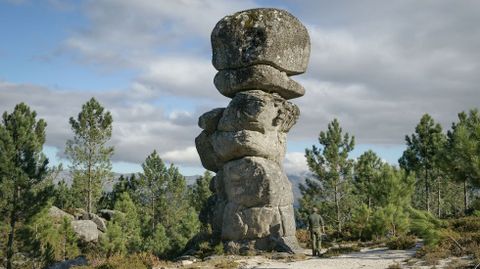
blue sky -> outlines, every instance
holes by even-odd
[[[317,143],[317,135],[334,118],[338,118],[344,130],[356,136],[357,147],[352,154],[354,158],[370,148],[387,161],[395,164],[404,149],[404,137],[413,131],[422,114],[429,113],[447,129],[458,112],[479,106],[480,30],[472,26],[480,24],[480,4],[474,1],[388,1],[259,1],[195,0],[175,1],[141,0],[136,1],[118,0],[75,1],[71,0],[0,0],[0,111],[11,111],[17,102],[26,102],[48,122],[45,152],[53,164],[64,162],[63,153],[66,140],[72,137],[67,118],[77,115],[82,104],[94,95],[114,115],[114,131],[112,142],[116,150],[112,161],[116,172],[138,172],[145,157],[156,148],[164,160],[178,164],[185,176],[203,173],[194,145],[194,138],[202,131],[195,125],[200,114],[216,107],[225,107],[229,100],[218,93],[212,82],[216,71],[211,65],[210,33],[215,23],[224,16],[243,9],[258,7],[274,7],[287,9],[306,25],[311,37],[312,51],[309,67],[305,74],[293,77],[306,87],[305,97],[292,100],[301,110],[300,119],[289,135],[285,169],[289,174],[307,170],[303,155],[305,148]]]

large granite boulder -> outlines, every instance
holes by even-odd
[[[231,132],[218,131],[211,135],[211,141],[214,151],[220,160],[220,161],[225,162],[236,159],[249,156],[257,156],[272,160],[282,164],[286,149],[286,137],[285,133],[282,133],[271,131],[263,133],[255,131],[245,130]]]
[[[286,11],[277,9],[263,8],[242,11],[225,17],[218,22],[212,32],[211,37],[213,52],[213,56],[212,63],[217,70],[234,69],[260,64],[265,64],[270,65],[290,75],[299,74],[305,72],[308,64],[310,49],[310,41],[308,33],[306,29],[299,20]]]
[[[207,169],[211,171],[216,172],[220,169],[223,164],[223,162],[218,155],[214,150],[211,139],[211,135],[209,135],[207,131],[203,130],[200,135],[196,137],[195,142],[197,150],[199,154],[202,165]]]
[[[291,99],[303,96],[305,93],[305,89],[300,84],[288,77],[286,73],[278,70],[271,66],[261,64],[263,65],[255,65],[237,69],[229,69],[218,72],[214,79],[214,84],[221,94],[227,97],[233,98],[238,92],[256,89],[261,89],[267,92],[276,93],[286,99]]]
[[[293,196],[290,182],[277,163],[260,157],[246,157],[226,163],[223,167],[223,177],[224,187],[228,201],[238,204],[245,207],[268,206],[281,206],[293,204]]]
[[[295,236],[295,226],[293,206],[291,205],[275,207],[266,206],[246,208],[230,201],[225,207],[223,214],[223,222],[222,239],[237,241],[235,240],[253,239],[253,240],[271,236],[275,238],[279,238],[287,236]]]
[[[299,115],[299,110],[297,106],[276,94],[272,94],[258,90],[251,90],[236,94],[223,113],[217,124],[218,131],[239,131],[244,130],[257,131],[263,133],[269,131],[288,132],[295,123]]]
[[[217,108],[205,113],[199,117],[198,123],[199,127],[206,131],[208,133],[213,133],[217,128],[218,123],[223,114],[224,109],[226,108]]]

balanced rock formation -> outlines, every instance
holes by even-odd
[[[307,30],[294,16],[283,10],[262,8],[243,11],[225,17],[219,21],[212,32],[211,39],[213,51],[213,65],[219,71],[214,79],[214,84],[220,93],[232,99],[227,108],[216,108],[202,115],[199,119],[199,125],[203,130],[195,141],[203,166],[216,173],[210,188],[214,193],[214,207],[211,217],[212,230],[229,246],[261,250],[275,250],[294,252],[299,249],[295,236],[295,226],[292,187],[283,170],[282,164],[286,149],[286,135],[300,115],[298,106],[286,100],[303,96],[306,90],[289,76],[306,72],[310,50],[310,41]]]

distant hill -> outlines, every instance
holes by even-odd
[[[287,174],[287,176],[289,180],[292,184],[292,188],[294,197],[294,207],[299,207],[298,200],[301,196],[300,190],[299,188],[299,184],[304,184],[307,177],[309,177],[310,173],[311,172],[301,172],[303,173],[293,174]]]

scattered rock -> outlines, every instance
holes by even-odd
[[[94,222],[97,226],[97,229],[103,232],[106,232],[107,228],[106,224],[106,220],[102,218],[97,215],[92,213],[90,217],[91,217],[90,220]]]
[[[59,219],[63,219],[65,217],[69,219],[70,220],[74,220],[74,216],[65,212],[57,207],[56,206],[51,206],[48,212],[48,215],[53,218]]]
[[[97,224],[90,220],[75,220],[73,221],[72,222],[72,226],[75,232],[79,238],[86,242],[98,241],[99,233],[97,228]]]

